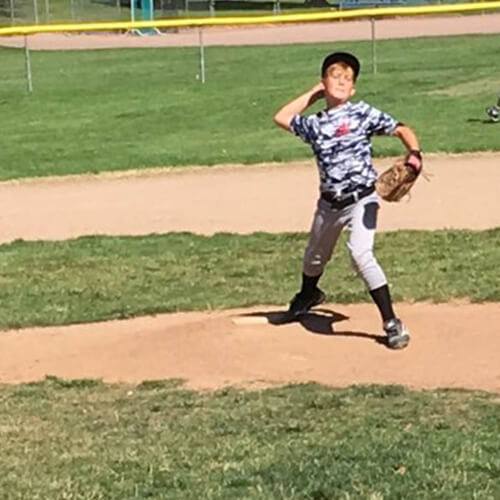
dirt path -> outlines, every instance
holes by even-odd
[[[371,39],[371,25],[369,20],[349,21],[249,27],[216,27],[204,29],[204,44],[208,46],[225,45],[256,45],[282,43],[310,43],[334,41]],[[376,20],[376,39],[403,38],[425,36],[439,36],[448,35],[500,33],[500,14],[488,14],[483,15],[424,17]],[[168,33],[162,36],[141,37],[133,35],[122,35],[97,33],[89,34],[37,34],[29,37],[30,48],[49,50],[103,48],[188,46],[199,46],[198,29],[184,29],[176,33]],[[15,47],[24,47],[24,37],[13,36],[0,38],[0,45]]]
[[[148,234],[153,232],[188,231],[205,234],[220,232],[250,233],[256,231],[308,231],[317,194],[317,171],[312,161],[288,164],[192,169],[178,169],[150,171],[145,173],[73,177],[32,181],[0,183],[0,243],[18,239],[62,239],[91,234]],[[427,155],[425,168],[431,176],[430,183],[421,178],[415,187],[411,200],[397,205],[384,203],[380,213],[379,224],[380,230],[461,228],[482,229],[500,226],[500,202],[497,195],[500,176],[500,154],[453,156]],[[380,169],[386,167],[391,160],[375,162]]]

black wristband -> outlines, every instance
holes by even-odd
[[[411,149],[410,151],[409,149],[408,155],[414,156],[418,158],[421,162],[422,158],[422,154],[420,150],[415,149]]]

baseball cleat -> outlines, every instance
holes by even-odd
[[[500,107],[498,106],[491,106],[487,108],[486,107],[486,112],[490,118],[492,122],[498,122],[500,119]]]
[[[390,348],[395,349],[401,349],[406,347],[410,341],[409,332],[401,321],[401,320],[397,318],[393,318],[384,322],[383,328],[387,336],[387,344]]]
[[[318,305],[324,302],[326,298],[325,293],[316,287],[312,294],[306,294],[302,292],[297,293],[293,298],[290,304],[288,312],[291,316],[297,317],[306,313],[313,307]]]

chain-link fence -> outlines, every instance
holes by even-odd
[[[27,24],[40,24],[66,22],[120,20],[127,20],[131,18],[131,0],[0,0],[0,25]],[[284,2],[279,0],[154,0],[154,18],[173,16],[213,15],[239,13],[277,13],[284,10],[330,7],[326,0],[288,0]],[[141,18],[142,1],[136,0],[135,9]]]
[[[454,3],[460,0],[383,0],[154,0],[154,9],[145,16],[143,11],[145,4],[151,5],[151,0],[0,0],[0,26],[24,24],[39,24],[95,21],[130,20],[135,9],[137,18],[159,18],[181,16],[212,16],[254,14],[276,14],[299,10],[326,9],[348,9],[364,7],[376,7]]]
[[[114,0],[105,2],[89,0],[0,0],[0,24],[41,24],[65,22],[94,21],[120,19],[128,19],[130,9],[128,0],[126,6],[119,3],[123,0]]]

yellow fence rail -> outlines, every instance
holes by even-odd
[[[254,16],[191,18],[175,18],[159,19],[151,21],[83,23],[14,26],[0,28],[0,36],[17,35],[27,35],[39,33],[131,30],[145,28],[160,28],[249,25],[308,22],[331,21],[341,19],[368,18],[379,18],[389,16],[410,16],[434,14],[443,14],[462,13],[500,9],[500,1],[486,1],[484,2],[448,4],[425,6],[397,7],[359,8],[349,10],[293,14]]]

